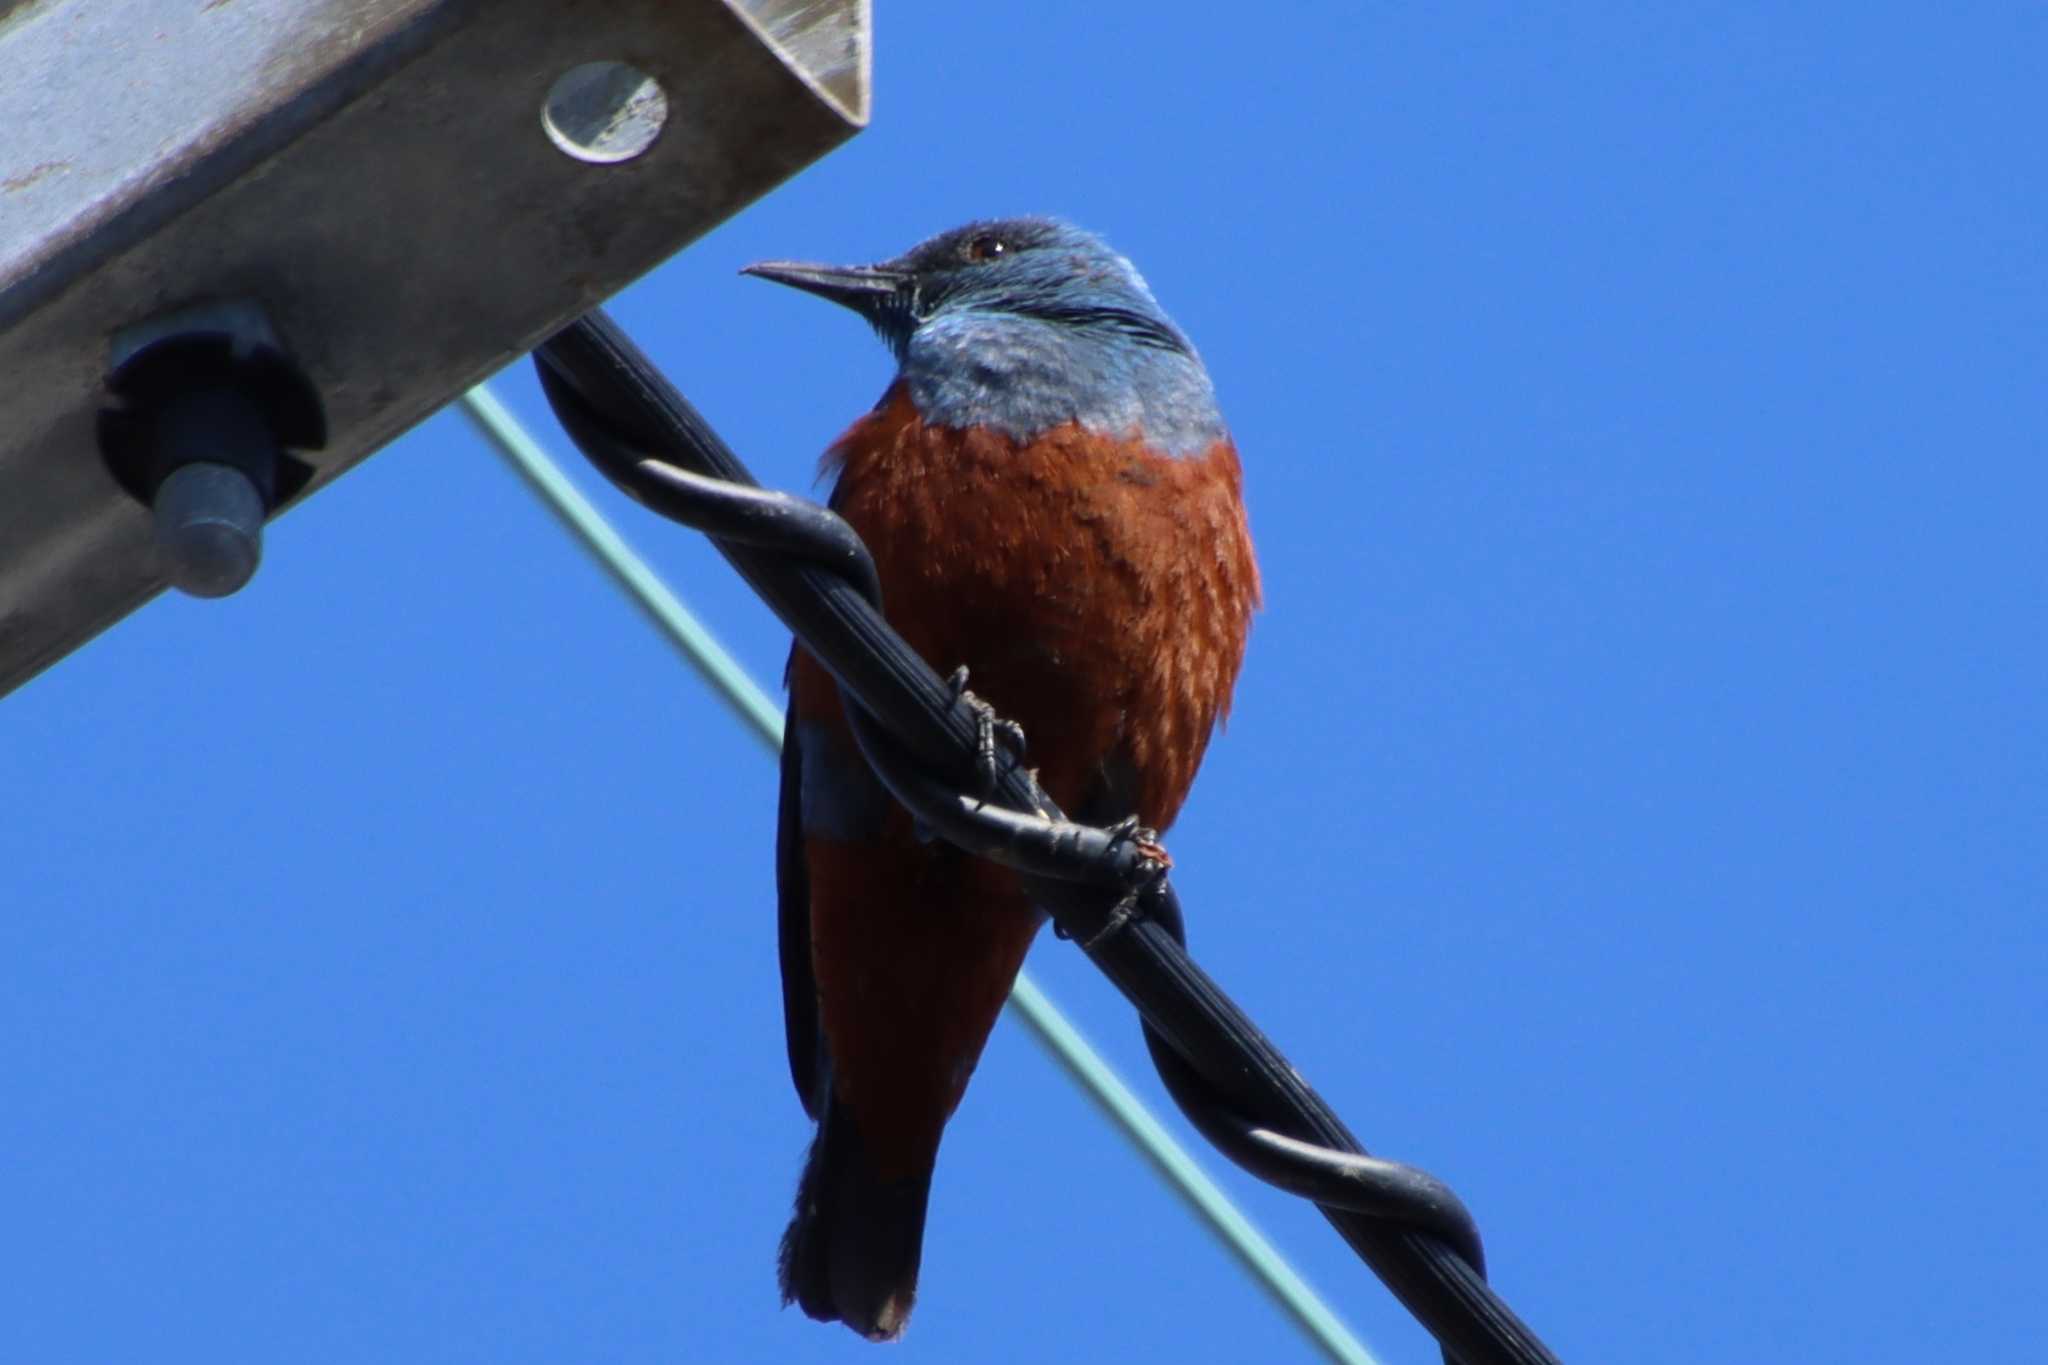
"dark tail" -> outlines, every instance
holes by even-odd
[[[914,1303],[933,1162],[905,1178],[884,1181],[875,1175],[851,1112],[834,1099],[828,1099],[798,1187],[794,1216],[782,1240],[779,1259],[780,1283],[785,1304],[795,1302],[810,1318],[841,1322],[872,1341],[892,1340],[901,1335]]]

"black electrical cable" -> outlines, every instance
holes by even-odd
[[[1139,1010],[1149,1051],[1171,1096],[1208,1140],[1252,1174],[1314,1201],[1346,1240],[1440,1343],[1448,1360],[1470,1365],[1555,1365],[1556,1358],[1485,1282],[1479,1238],[1470,1215],[1446,1185],[1415,1169],[1369,1156],[1316,1092],[1185,952],[1180,908],[1169,883],[1127,828],[1100,829],[1068,822],[1019,764],[986,773],[976,756],[985,720],[886,625],[871,557],[852,530],[828,509],[792,495],[762,489],[730,449],[605,314],[595,311],[559,332],[535,353],[538,377],[561,423],[592,463],[624,491],[663,516],[706,532],[731,564],[839,682],[862,750],[888,788],[927,825],[954,843],[1019,869],[1031,894]]]

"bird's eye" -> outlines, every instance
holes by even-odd
[[[972,262],[986,262],[1004,254],[1008,251],[1008,244],[1000,237],[993,234],[984,234],[971,240],[966,249],[966,258]]]

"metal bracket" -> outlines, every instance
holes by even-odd
[[[99,453],[94,431],[123,331],[204,300],[248,300],[284,336],[327,413],[329,442],[296,491],[280,483],[276,506],[307,494],[860,129],[867,115],[868,0],[31,0],[0,3],[0,238],[0,582],[0,694],[11,689],[159,591],[166,580],[149,509],[125,491]]]

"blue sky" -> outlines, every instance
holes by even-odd
[[[971,216],[1054,211],[1128,250],[1205,354],[1243,453],[1267,590],[1233,717],[1171,841],[1196,951],[1375,1149],[1439,1173],[1477,1212],[1501,1290],[1566,1360],[2018,1360],[2036,1353],[2048,1167],[2042,1156],[2048,539],[2048,278],[2042,84],[2048,17],[2038,7],[1306,6],[1288,14],[1141,4],[883,10],[873,129],[624,293],[615,310],[770,484],[809,488],[816,454],[887,382],[888,358],[850,315],[734,274],[763,256],[872,260]],[[773,766],[456,416],[440,415],[274,526],[257,581],[225,603],[163,598],[0,703],[9,894],[0,969],[0,1355],[19,1360],[855,1361],[874,1348],[777,1307],[771,1264],[807,1133],[784,1071],[772,933]],[[1011,1022],[1004,1024],[946,1141],[906,1361],[1310,1359],[1308,1349]],[[1387,1361],[1429,1360],[1426,1339],[1311,1211],[1211,1165]],[[592,491],[766,685],[777,682],[787,636],[694,536]],[[1043,983],[1151,1096],[1131,1013],[1068,945],[1046,939],[1032,958]],[[530,379],[515,370],[503,392],[545,430]]]

